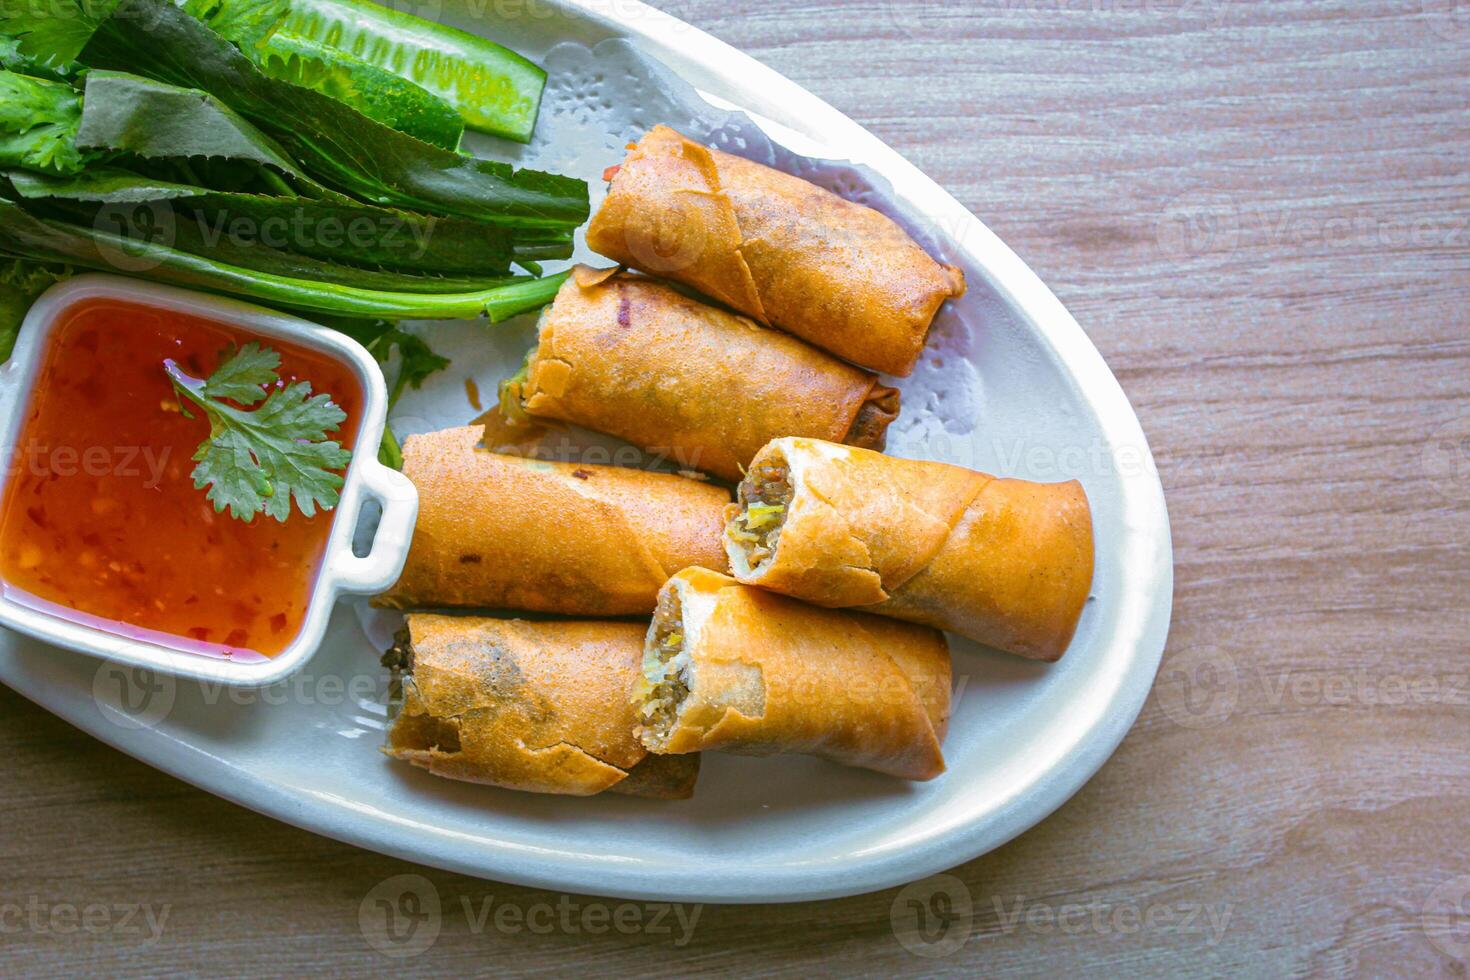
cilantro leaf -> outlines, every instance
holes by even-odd
[[[230,399],[246,406],[254,405],[267,395],[264,388],[278,382],[277,371],[280,365],[280,355],[273,350],[252,341],[222,363],[206,381],[201,392],[205,397]]]
[[[301,380],[281,387],[277,373],[279,354],[254,343],[227,353],[218,369],[206,381],[189,376],[173,360],[165,360],[165,370],[179,396],[203,411],[210,421],[211,433],[193,456],[196,466],[192,474],[195,488],[205,490],[217,513],[228,508],[233,518],[249,521],[262,512],[282,523],[289,517],[293,498],[304,517],[337,506],[344,477],[338,472],[350,463],[351,453],[326,437],[344,422],[347,414],[325,393],[312,395],[310,383]],[[258,407],[248,411],[221,399]]]
[[[407,385],[418,390],[426,379],[449,365],[451,361],[434,352],[422,338],[394,327],[389,329],[371,350],[382,358],[387,359],[389,346],[396,347],[399,355],[398,370],[389,404],[395,403]]]
[[[185,12],[204,22],[210,29],[243,48],[257,48],[275,32],[291,11],[288,0],[251,0],[247,2],[228,2],[224,0],[174,0]]]
[[[390,388],[389,406],[391,410],[407,386],[417,390],[426,379],[449,365],[451,361],[435,353],[422,338],[384,320],[358,320],[339,318],[327,321],[329,325],[358,341],[373,355],[383,369]],[[392,370],[395,348],[398,354],[396,370]]]
[[[70,85],[0,70],[0,164],[51,173],[67,175],[77,173],[94,154],[84,154],[76,147],[76,136],[82,116],[82,96]]]
[[[406,387],[419,388],[426,379],[449,365],[450,360],[435,353],[424,340],[387,321],[338,318],[329,322],[333,327],[357,340],[376,358],[390,383],[388,408],[391,412]],[[401,446],[390,422],[385,425],[379,449],[379,461],[390,468],[402,471],[403,462]],[[396,371],[391,369],[395,349],[398,353]]]

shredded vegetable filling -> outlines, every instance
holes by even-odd
[[[655,618],[653,635],[645,648],[641,677],[635,699],[641,703],[640,716],[643,724],[659,739],[666,739],[677,717],[680,706],[689,693],[691,661],[685,646],[682,617],[682,605],[678,591],[670,587],[661,598]]]
[[[745,549],[748,563],[753,570],[768,560],[774,552],[794,493],[784,459],[774,454],[749,472],[739,488],[739,498],[743,509],[731,523],[727,533]]]

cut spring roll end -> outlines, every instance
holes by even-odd
[[[808,754],[910,780],[930,780],[945,771],[940,744],[949,718],[951,668],[946,640],[937,630],[864,615],[821,609],[741,584],[722,574],[690,567],[666,583],[645,642],[642,674],[632,691],[641,743],[653,753],[678,754],[717,750],[751,755]]]
[[[1094,567],[1093,529],[1089,502],[1080,482],[1042,483],[994,477],[947,464],[907,460],[817,440],[785,438],[771,442],[756,456],[738,491],[738,502],[729,506],[723,546],[737,580],[830,608],[851,608],[948,630],[1017,655],[1048,662],[1058,660],[1070,645],[1090,593]]]
[[[859,535],[853,533],[848,520],[862,515],[847,515],[807,487],[802,477],[813,459],[842,458],[850,448],[813,440],[775,440],[757,455],[738,489],[738,502],[727,507],[724,543],[730,566],[738,580],[789,595],[817,605],[834,608],[870,606],[888,599],[881,574],[873,568],[872,556]]]
[[[621,622],[537,622],[412,614],[382,661],[393,673],[386,755],[447,778],[530,792],[587,797],[605,791],[658,799],[686,799],[692,795],[699,768],[699,756],[651,756],[633,735],[634,712],[616,710],[622,694],[636,675],[643,631],[634,624]]]

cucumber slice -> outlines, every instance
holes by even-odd
[[[451,150],[458,150],[466,124],[458,111],[442,99],[406,78],[350,54],[299,36],[278,31],[254,49],[246,51],[268,76],[315,90],[354,107],[367,116],[424,141]]]
[[[409,80],[448,102],[461,114],[470,129],[527,143],[534,129],[546,76],[543,69],[511,50],[475,35],[363,0],[289,0],[289,12],[277,33],[340,50]]]

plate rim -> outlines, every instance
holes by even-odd
[[[1039,772],[1016,798],[980,827],[973,819],[924,840],[878,852],[845,853],[838,858],[715,878],[690,870],[671,883],[663,871],[599,864],[593,855],[527,855],[522,846],[478,837],[473,859],[463,858],[450,842],[393,834],[402,825],[418,827],[382,809],[365,821],[361,806],[332,798],[317,798],[318,809],[303,806],[303,790],[265,779],[153,728],[125,729],[104,719],[100,712],[66,711],[47,703],[46,692],[0,664],[0,679],[19,693],[114,748],[216,796],[310,832],[415,863],[520,885],[635,900],[742,904],[823,900],[879,891],[948,870],[998,848],[1046,818],[1085,785],[1115,751],[1145,704],[1163,653],[1172,611],[1173,563],[1171,533],[1162,485],[1143,428],[1117,379],[1068,309],[1005,243],[939,185],[866,129],[793,81],[695,26],[636,0],[617,0],[614,16],[600,0],[553,0],[554,5],[630,40],[706,94],[736,104],[847,159],[859,160],[889,180],[915,210],[942,223],[957,245],[1050,350],[1080,389],[1112,442],[1139,446],[1145,465],[1119,477],[1121,512],[1137,557],[1124,565],[1148,572],[1132,578],[1120,601],[1119,625],[1109,646],[1127,645],[1133,654],[1099,717],[1053,765]]]

